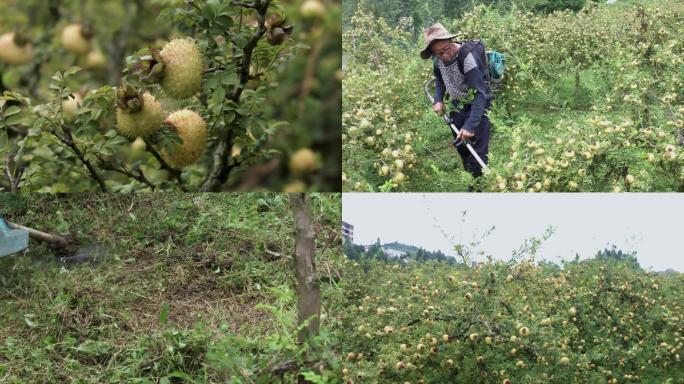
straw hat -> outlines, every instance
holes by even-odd
[[[436,23],[425,29],[424,33],[425,41],[425,47],[420,53],[421,59],[427,59],[433,55],[430,49],[430,45],[437,40],[442,40],[451,39],[457,36],[450,33],[445,29],[441,23]]]

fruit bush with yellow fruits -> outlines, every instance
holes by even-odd
[[[479,189],[502,192],[585,191],[684,191],[684,96],[681,91],[684,84],[684,46],[680,37],[684,32],[684,6],[675,0],[640,4],[590,5],[576,13],[565,11],[546,15],[512,10],[504,13],[480,5],[456,20],[441,20],[448,30],[458,34],[457,40],[482,39],[488,47],[506,54],[506,76],[488,115],[492,123],[489,172],[477,182]],[[423,84],[433,76],[430,62],[417,57],[423,41],[409,42],[385,31],[383,21],[377,21],[375,28],[378,34],[393,38],[370,40],[364,50],[345,41],[344,54],[348,59],[344,69],[343,128],[343,190],[459,191],[467,189],[473,179],[463,170],[459,156],[450,145],[451,135],[443,121],[433,113],[422,91]],[[409,132],[416,139],[403,162],[413,166],[398,170],[382,150],[389,147],[390,153],[399,146],[377,140],[375,132]],[[359,28],[368,36],[373,25],[359,21],[372,16],[356,15],[344,36],[359,34]],[[383,113],[387,107],[394,121],[388,121]],[[394,52],[394,56],[378,55],[373,52]]]
[[[684,345],[684,277],[680,273],[666,274],[647,272],[624,261],[600,259],[567,262],[560,266],[548,262],[538,263],[527,253],[507,261],[488,261],[472,267],[446,262],[412,262],[406,265],[369,259],[348,260],[345,276],[344,298],[340,300],[339,320],[343,329],[350,329],[340,350],[343,359],[342,374],[345,383],[514,383],[684,383],[684,363],[682,354]]]
[[[291,191],[339,190],[339,130],[339,103],[341,96],[339,44],[340,1],[308,0],[257,0],[242,2],[222,0],[128,0],[113,2],[58,0],[47,2],[10,0],[0,5],[0,167],[0,190],[56,192],[103,191],[121,192],[166,190],[203,191],[270,189]],[[312,121],[304,111],[329,117]]]

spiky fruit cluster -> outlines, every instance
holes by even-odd
[[[174,39],[166,44],[158,54],[163,64],[163,75],[161,81],[162,88],[172,97],[177,98],[186,98],[192,96],[200,89],[204,68],[201,53],[194,41],[187,39]]]
[[[316,170],[318,166],[316,156],[312,150],[308,148],[301,148],[294,153],[291,157],[289,162],[289,166],[290,170],[294,175],[299,176],[310,173]]]
[[[187,109],[182,109],[171,114],[164,120],[164,124],[171,126],[177,133],[182,140],[182,144],[178,145],[174,145],[169,153],[165,147],[162,151],[162,155],[168,164],[177,169],[184,167],[198,160],[201,156],[206,146],[207,136],[208,132],[206,123],[198,113]]]
[[[271,14],[267,19],[265,23],[266,30],[266,36],[267,40],[270,45],[279,45],[283,43],[287,37],[291,35],[293,29],[293,25],[285,25],[286,21],[285,17],[278,14]]]
[[[84,28],[82,24],[69,24],[63,30],[61,36],[61,40],[64,47],[69,51],[76,54],[84,54],[90,51],[91,45],[92,32],[88,28]]]
[[[62,102],[62,114],[63,118],[66,123],[73,123],[77,119],[78,113],[82,99],[79,94],[72,94],[67,97],[67,99]]]
[[[0,61],[12,65],[22,65],[31,61],[32,55],[32,45],[23,37],[12,32],[8,32],[0,36]]]
[[[160,128],[164,118],[164,112],[160,103],[150,94],[146,92],[141,94],[128,85],[117,89],[117,107],[116,114],[118,130],[126,136],[131,138],[140,137],[145,137],[155,132]]]

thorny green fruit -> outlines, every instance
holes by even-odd
[[[164,112],[160,103],[149,92],[140,93],[130,86],[127,85],[117,90],[117,127],[120,132],[126,136],[131,138],[138,137],[145,137],[155,132],[160,128],[164,118]]]
[[[64,47],[69,51],[76,54],[84,54],[90,51],[91,47],[91,39],[93,35],[91,29],[80,24],[69,24],[63,30],[61,36],[61,40]]]
[[[177,132],[182,141],[182,144],[177,144],[173,146],[170,152],[163,148],[162,155],[168,164],[177,169],[187,166],[198,160],[201,156],[206,146],[208,132],[206,123],[198,113],[187,109],[183,109],[172,113],[164,120],[164,124],[168,125]]]
[[[0,36],[0,61],[12,65],[22,65],[31,61],[32,55],[32,45],[20,34],[13,32],[8,32]]]

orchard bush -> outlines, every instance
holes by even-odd
[[[254,0],[242,2],[219,0],[164,1],[156,0],[124,2],[28,1],[3,2],[0,20],[0,92],[0,169],[0,189],[17,191],[71,192],[93,190],[122,192],[144,190],[219,191],[233,189],[337,190],[339,186],[339,134],[333,134],[339,121],[339,100],[341,96],[339,49],[339,2]],[[311,120],[309,114],[331,116]]]
[[[507,67],[506,77],[489,113],[494,128],[490,144],[490,172],[479,180],[479,188],[490,191],[684,191],[682,144],[682,130],[684,126],[684,100],[681,93],[684,69],[683,46],[680,37],[684,29],[684,10],[680,2],[664,1],[645,5],[589,5],[578,13],[566,11],[543,15],[515,10],[502,13],[483,6],[476,7],[457,20],[440,20],[462,40],[483,39],[489,49],[496,49],[506,55]],[[399,32],[388,32],[382,20],[363,23],[365,15],[357,14],[345,34],[344,53],[346,58],[343,106],[343,170],[344,190],[416,190],[443,191],[466,190],[472,181],[460,164],[460,159],[450,144],[451,135],[441,119],[434,115],[422,91],[423,84],[433,76],[430,63],[417,57],[423,42],[411,43],[395,38]],[[370,27],[386,39],[368,39],[366,46],[350,44],[348,36],[371,35]],[[398,138],[408,132],[414,141],[409,152],[401,152],[406,143]],[[375,52],[397,52],[379,56]]]
[[[682,352],[684,345],[683,309],[684,281],[681,274],[657,274],[645,272],[629,263],[603,260],[573,261],[560,266],[549,263],[536,263],[532,257],[507,261],[490,261],[472,267],[436,262],[394,264],[370,260],[348,261],[345,292],[348,303],[339,313],[343,328],[351,330],[344,341],[342,374],[346,383],[378,382],[383,383],[600,383],[684,383]]]

